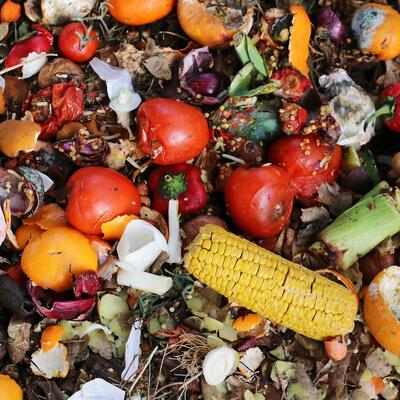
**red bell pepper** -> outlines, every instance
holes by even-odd
[[[27,98],[24,105],[23,111],[29,111],[34,98],[43,98],[52,105],[52,113],[46,121],[39,124],[42,126],[40,138],[42,140],[47,140],[52,139],[64,123],[79,120],[84,110],[84,96],[83,91],[72,83],[59,83],[49,87],[45,88]]]
[[[8,68],[21,63],[21,60],[26,57],[32,52],[41,53],[48,53],[53,43],[53,35],[46,28],[39,24],[33,24],[32,28],[37,31],[37,34],[26,39],[14,45],[11,50],[7,57],[4,65]]]
[[[287,99],[295,102],[299,102],[307,90],[311,89],[312,87],[311,81],[306,77],[296,70],[290,67],[286,67],[273,73],[271,79],[281,82],[281,87],[275,94]]]
[[[206,205],[208,196],[204,184],[201,179],[201,171],[196,167],[189,164],[184,163],[180,164],[167,166],[161,166],[152,171],[149,177],[148,184],[153,195],[152,208],[164,214],[168,213],[168,203],[170,199],[177,199],[179,202],[179,212],[182,214],[188,214],[196,212],[202,209]]]
[[[283,106],[279,111],[279,116],[282,130],[288,135],[299,134],[307,122],[308,114],[307,110],[295,103],[289,102],[285,102]]]
[[[383,106],[375,112],[371,118],[376,118],[380,116],[384,116],[384,121],[387,127],[391,130],[396,132],[400,132],[400,82],[395,82],[397,83],[392,84],[387,87],[381,92],[380,97],[383,101]]]

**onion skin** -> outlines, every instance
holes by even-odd
[[[203,73],[196,76],[192,76],[186,80],[186,87],[190,90],[191,94],[199,94],[203,95],[212,96],[218,94],[219,89],[221,84],[221,80],[219,78],[216,74],[211,72],[206,72],[208,73]]]
[[[342,42],[345,33],[345,29],[343,24],[337,15],[333,11],[330,7],[325,7],[318,10],[315,16],[315,21],[317,28],[323,28],[327,29],[330,38],[333,43],[337,44]]]
[[[78,276],[75,281],[73,289],[75,297],[78,299],[84,294],[91,296],[95,296],[97,292],[102,289],[99,279],[95,271],[89,271]]]

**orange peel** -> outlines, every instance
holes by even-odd
[[[308,77],[309,73],[309,68],[307,62],[309,55],[309,43],[310,41],[312,28],[310,19],[305,9],[301,6],[297,5],[292,5],[290,10],[293,16],[289,46],[289,63],[304,75]]]
[[[64,209],[55,203],[49,203],[51,204],[42,205],[33,216],[24,219],[23,222],[24,225],[37,225],[44,230],[59,227],[67,227],[68,225],[65,215]]]
[[[106,240],[119,240],[124,232],[125,229],[128,223],[133,220],[139,218],[134,215],[121,215],[123,216],[118,216],[111,220],[112,221],[104,222],[101,226],[101,230],[103,234],[103,238]]]
[[[59,325],[52,325],[54,326],[50,326],[46,327],[41,336],[41,347],[44,352],[47,352],[56,347],[61,339],[62,336],[64,331],[64,327]]]

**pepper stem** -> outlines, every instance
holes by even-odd
[[[163,176],[160,182],[159,188],[159,192],[161,196],[167,199],[177,199],[179,195],[186,191],[188,186],[185,177],[185,173],[171,173]]]
[[[394,113],[396,103],[394,98],[392,96],[388,96],[385,100],[385,101],[384,105],[377,110],[370,116],[369,116],[365,122],[365,126],[366,125],[372,120],[374,120],[381,116],[392,117]]]

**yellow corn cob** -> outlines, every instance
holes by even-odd
[[[222,228],[214,225],[205,225],[189,246],[184,261],[187,268],[195,277],[213,289],[250,310],[264,316],[272,321],[308,337],[319,340],[351,332],[354,327],[354,321],[358,307],[356,297],[345,287],[326,278],[317,273],[266,250],[257,245],[226,231]]]

